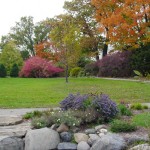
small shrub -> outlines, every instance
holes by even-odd
[[[132,115],[132,112],[123,104],[119,104],[118,107],[119,111],[121,115],[130,116]]]
[[[0,64],[0,77],[6,77],[7,73],[5,66],[2,64]]]
[[[105,121],[109,121],[110,120],[116,116],[118,112],[118,109],[116,103],[111,100],[108,95],[102,94],[99,96],[95,96],[94,100],[94,104],[96,109],[103,117]]]
[[[111,131],[116,132],[131,132],[136,130],[137,128],[135,124],[131,123],[121,120],[113,120],[113,121],[110,126]]]
[[[48,127],[48,122],[47,118],[46,118],[44,116],[40,117],[41,118],[37,117],[33,118],[31,123],[33,127],[37,129],[41,128]]]
[[[19,68],[17,64],[13,64],[13,65],[10,71],[10,76],[13,77],[18,77],[19,72]]]
[[[24,77],[37,78],[44,78],[51,77],[58,73],[63,71],[63,69],[56,67],[50,63],[50,62],[45,59],[43,59],[39,57],[32,57],[30,58],[26,61],[25,62],[23,67],[19,74],[20,77]]]
[[[23,116],[24,119],[31,119],[33,117],[33,113],[32,112],[28,112],[30,113],[27,113],[24,115]]]
[[[28,112],[22,117],[25,119],[30,119],[36,117],[40,117],[44,114],[42,112],[38,111],[34,111],[32,112]]]
[[[78,73],[78,77],[85,77],[85,75],[86,75],[84,70],[82,70]]]
[[[138,103],[133,104],[131,105],[131,109],[140,110],[144,109],[143,108],[142,104]]]
[[[81,68],[80,67],[76,67],[72,69],[71,68],[70,75],[72,77],[77,77],[79,73],[81,70]]]
[[[149,107],[147,105],[143,105],[143,109],[148,109]]]
[[[85,72],[86,76],[97,76],[98,74],[99,69],[97,65],[98,64],[94,62],[86,65],[85,66]]]

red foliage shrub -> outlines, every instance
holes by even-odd
[[[130,55],[131,57],[131,53],[130,51],[126,51],[124,52],[118,52],[111,55],[108,55],[106,56],[102,59],[97,62],[97,67],[98,65],[99,71],[98,76],[109,77],[128,77],[132,76],[133,70],[132,72],[131,62]]]
[[[49,61],[42,58],[35,56],[37,57],[32,57],[30,58],[26,61],[25,62],[23,67],[19,74],[20,77],[38,78],[44,78],[51,77],[56,74],[63,71],[63,69],[53,66]]]

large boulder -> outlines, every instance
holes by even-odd
[[[64,143],[59,143],[57,149],[60,150],[76,150],[77,148],[77,144],[66,142],[62,142]]]
[[[95,142],[91,149],[92,150],[121,150],[125,148],[126,146],[124,139],[120,136],[116,134],[109,133],[103,136],[98,140]]]
[[[3,136],[5,137],[0,137],[0,150],[24,150],[24,141],[22,139],[15,137],[7,137]]]
[[[51,129],[45,128],[41,128],[43,129],[39,129],[28,131],[25,137],[25,150],[43,150],[56,149],[58,144],[60,143],[60,138],[58,132],[55,131]]]

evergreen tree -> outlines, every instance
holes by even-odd
[[[11,69],[10,72],[10,76],[13,77],[18,77],[19,69],[18,65],[16,64],[14,64]]]
[[[0,64],[0,77],[6,77],[6,75],[7,75],[5,66],[2,64]]]

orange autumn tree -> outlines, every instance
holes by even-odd
[[[57,53],[59,53],[57,49],[52,42],[46,41],[44,41],[40,43],[35,45],[36,56],[40,56],[39,57],[47,59],[53,62],[54,62],[54,63],[59,61],[59,54]]]
[[[103,35],[105,39],[104,42],[103,57],[106,55],[107,55],[108,48],[108,44],[110,40],[110,31],[111,31],[109,23],[110,15],[111,17],[114,12],[116,8],[117,7],[115,2],[111,0],[92,0],[92,5],[94,5],[96,9],[95,9],[96,11],[95,16],[98,23],[99,21],[99,32]]]
[[[107,36],[109,40],[109,42],[119,47],[120,48],[137,48],[141,43],[145,43],[150,42],[149,30],[150,26],[150,0],[106,0],[108,1],[102,0],[92,0],[92,4],[96,7],[96,18],[99,23],[100,23],[100,31],[104,30],[101,26],[104,26],[106,31],[106,26],[108,29]],[[107,18],[106,15],[106,9],[107,11]]]

